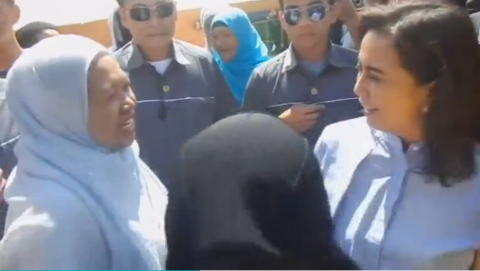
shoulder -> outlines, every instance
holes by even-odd
[[[131,41],[124,46],[111,53],[123,69],[124,68],[127,66],[127,65],[132,55],[134,49]]]
[[[358,62],[358,51],[340,46],[335,44],[332,44],[330,56],[331,60],[335,62],[336,66],[347,68],[356,68],[356,66]]]
[[[53,182],[43,180],[39,179],[28,183],[28,187],[20,179],[16,179],[15,172],[9,179],[9,183],[5,193],[6,200],[9,206],[7,221],[7,228],[6,236],[11,233],[23,227],[30,227],[30,230],[42,232],[42,231],[61,234],[66,234],[71,237],[77,233],[91,230],[90,233],[94,234],[98,229],[92,213],[82,201],[73,193],[69,190]],[[34,238],[36,236],[29,236]]]
[[[282,52],[276,56],[266,61],[256,68],[254,70],[252,74],[252,78],[259,79],[263,79],[267,80],[275,78],[277,75],[281,70],[283,62],[286,52]]]
[[[367,122],[366,117],[361,117],[352,119],[332,124],[326,127],[321,135],[320,139],[325,142],[333,142],[350,138],[352,134],[346,134],[347,132],[352,133],[352,132],[365,134],[365,132],[370,132],[370,128]]]
[[[358,118],[352,119],[332,124],[326,127],[322,133],[314,148],[315,156],[320,160],[324,159],[327,156],[343,150],[354,149],[352,145],[362,144],[372,140],[371,135],[371,129],[368,124],[365,117],[360,117]]]
[[[192,61],[193,60],[212,62],[213,60],[213,56],[206,49],[190,43],[179,40],[174,39],[174,41],[178,49],[180,49],[187,59]]]

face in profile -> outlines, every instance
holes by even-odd
[[[238,45],[238,41],[234,33],[228,27],[222,26],[214,26],[213,30],[211,31],[211,35],[214,49],[218,52],[224,62],[229,62],[234,59],[237,52]]]
[[[174,35],[177,15],[176,10],[176,3],[172,0],[126,0],[125,5],[120,12],[123,24],[131,33],[136,42],[142,46],[155,48],[156,47],[169,44]]]
[[[328,38],[330,27],[336,20],[337,16],[336,6],[329,5],[328,0],[285,0],[283,10],[279,15],[282,25],[293,44],[298,47],[312,47]]]
[[[13,31],[13,26],[18,22],[20,15],[20,11],[18,7],[19,6],[14,5],[12,0],[0,0],[0,41],[11,36]]]
[[[113,150],[118,150],[131,145],[135,138],[135,118],[136,98],[130,87],[130,82],[119,66],[114,57],[110,55],[102,55],[93,62],[89,70],[89,88],[88,92],[89,104],[89,131],[98,144]]]
[[[408,131],[412,127],[419,127],[422,123],[422,117],[428,108],[429,94],[430,85],[419,85],[411,74],[407,70],[402,67],[399,55],[390,37],[370,31],[365,36],[362,41],[359,56],[358,74],[355,92],[359,98],[361,103],[365,110],[368,121],[371,126],[377,129],[398,134],[403,134],[403,131]]]

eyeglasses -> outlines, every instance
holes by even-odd
[[[298,25],[301,21],[303,16],[305,16],[310,20],[314,22],[318,22],[324,19],[327,11],[327,7],[325,5],[321,4],[316,4],[308,6],[304,12],[302,9],[298,8],[294,8],[288,9],[288,7],[284,13],[285,22],[290,26],[294,26]]]
[[[159,18],[166,18],[171,16],[174,12],[175,8],[175,4],[172,2],[167,2],[158,5],[154,7],[150,7],[144,6],[134,7],[129,10],[129,14],[131,19],[138,22],[144,22],[150,20],[153,16],[157,16]]]

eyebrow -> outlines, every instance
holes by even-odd
[[[370,72],[381,74],[384,74],[384,71],[379,68],[371,66],[366,66],[365,69]]]
[[[316,1],[312,1],[305,5],[308,6],[309,6],[321,4],[323,5],[325,3],[319,0],[314,0]],[[299,5],[288,5],[284,8],[287,9],[296,9],[300,7]]]
[[[385,72],[381,69],[370,65],[365,66],[359,61],[357,64],[357,69],[364,69],[368,71],[369,72],[377,73],[383,75],[384,73]]]
[[[170,2],[166,0],[161,0],[163,1],[158,1],[152,5],[147,5],[142,3],[134,4],[133,7],[156,7],[167,2]]]

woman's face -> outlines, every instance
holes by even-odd
[[[354,90],[366,112],[365,112],[370,125],[377,129],[393,133],[408,140],[417,140],[417,137],[421,134],[423,118],[423,114],[428,110],[428,95],[430,86],[419,86],[413,76],[401,66],[401,60],[390,38],[371,31],[365,35],[361,44],[358,67],[359,71],[355,88]]]
[[[100,57],[92,63],[89,74],[89,89],[88,93],[89,99],[89,130],[94,139],[101,145],[113,150],[118,150],[131,145],[135,138],[135,118],[136,98],[131,89],[129,80],[123,72],[112,55],[105,55]]]
[[[233,60],[236,54],[238,45],[238,40],[234,34],[229,28],[221,26],[217,26],[212,30],[211,35],[212,40],[214,48],[220,55],[224,62],[229,62]]]

